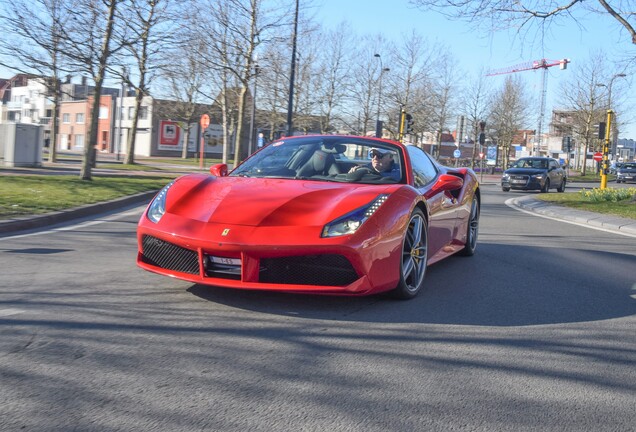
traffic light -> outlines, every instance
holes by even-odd
[[[411,133],[413,132],[413,128],[414,122],[412,115],[407,113],[405,116],[405,133]]]
[[[603,139],[605,138],[606,128],[606,123],[604,122],[600,122],[599,125],[598,133],[598,137],[599,139]]]
[[[564,136],[562,139],[562,151],[565,153],[571,153],[572,145],[572,141],[570,136]]]

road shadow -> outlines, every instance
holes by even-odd
[[[228,289],[194,284],[187,291],[205,300],[256,312],[316,319],[337,320],[361,322],[424,323],[482,326],[522,326],[607,320],[636,314],[636,300],[632,297],[636,292],[636,279],[616,270],[634,268],[635,256],[598,251],[574,250],[565,255],[563,249],[495,244],[480,244],[475,256],[469,258],[453,257],[429,267],[425,283],[427,288],[414,299],[407,301],[395,300],[386,295],[363,297],[339,297]],[[611,262],[614,268],[601,270],[596,266],[600,262]],[[503,266],[493,267],[492,262],[505,262]],[[532,261],[521,259],[533,255]]]

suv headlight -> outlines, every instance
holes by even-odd
[[[324,226],[321,237],[333,237],[352,234],[356,232],[365,221],[369,219],[388,198],[389,194],[381,194],[374,200],[368,204],[357,209],[339,218],[338,218]]]

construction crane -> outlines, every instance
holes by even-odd
[[[537,130],[535,134],[535,142],[533,154],[538,154],[540,148],[542,131],[544,114],[545,115],[547,86],[547,76],[548,68],[559,65],[561,70],[565,70],[570,60],[568,59],[553,60],[545,59],[540,59],[515,65],[510,67],[492,70],[487,73],[487,76],[492,76],[513,73],[530,70],[536,70],[543,69],[541,85],[540,110]]]

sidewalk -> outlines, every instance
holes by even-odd
[[[71,220],[108,212],[130,206],[148,203],[157,191],[150,191],[99,204],[89,205],[36,216],[28,216],[5,220],[0,220],[0,234],[20,231],[53,225]],[[547,216],[636,236],[636,220],[617,217],[572,209],[548,203],[534,198],[530,195],[514,197],[512,204],[520,209]],[[151,170],[128,171],[103,167],[91,169],[94,176],[107,175],[159,175],[163,176],[172,174],[179,175],[195,172],[208,172],[207,168],[203,170],[186,166],[153,160],[141,160],[137,162],[143,166],[156,168]],[[27,167],[5,167],[0,165],[0,178],[4,175],[79,175],[81,165],[79,161],[64,161],[55,163],[43,162],[42,167],[31,168]],[[476,174],[482,185],[500,185],[501,174]]]

